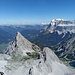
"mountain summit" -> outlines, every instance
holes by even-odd
[[[51,33],[55,32],[62,33],[70,32],[71,33],[75,33],[75,22],[73,21],[61,19],[54,19],[50,22],[49,26],[44,30],[47,30],[51,32]]]
[[[17,32],[16,35],[15,39],[11,42],[10,42],[6,51],[4,52],[7,54],[12,55],[14,53],[25,56],[27,56],[26,52],[33,52],[41,49],[36,45],[32,43],[22,36],[20,32]],[[34,48],[35,48],[35,49],[34,50]]]
[[[50,47],[51,46],[53,46],[57,44],[62,41],[64,41],[69,38],[70,38],[75,35],[75,21],[66,20],[62,19],[53,19],[50,23],[49,25],[48,25],[43,29],[39,31],[35,37],[34,41],[42,45]]]

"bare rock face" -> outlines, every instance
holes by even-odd
[[[10,42],[7,49],[5,53],[11,56],[12,57],[13,55],[13,58],[11,58],[6,62],[4,66],[0,67],[2,68],[2,67],[4,68],[3,71],[5,75],[71,75],[75,74],[75,72],[70,68],[66,66],[62,63],[61,63],[59,59],[52,50],[47,47],[44,47],[43,50],[40,51],[40,48],[36,45],[30,42],[26,39],[18,32],[16,36],[14,41]],[[30,59],[27,59],[28,55],[26,54],[29,53]],[[20,58],[21,58],[21,60],[16,60]],[[38,56],[38,58],[35,57]],[[18,58],[15,58],[16,56]],[[4,59],[3,63],[5,61]],[[11,59],[13,59],[14,57],[14,60]]]
[[[55,55],[55,54],[50,48],[46,47],[43,49],[43,52],[45,52],[47,62],[48,61],[50,60],[55,61],[59,61],[58,57]]]
[[[20,61],[18,62],[19,61],[14,62],[13,60],[13,62],[9,62],[6,66],[7,70],[6,68],[7,74],[8,75],[74,75],[75,72],[73,72],[75,71],[70,68],[66,66],[62,63],[61,63],[59,59],[52,50],[47,47],[46,47],[42,50],[44,51],[40,54],[43,55],[40,59],[33,60],[31,59],[27,60],[22,63]],[[46,60],[43,59],[46,58]]]
[[[19,55],[27,56],[26,52],[33,52],[41,49],[36,45],[32,43],[22,36],[21,33],[17,32],[16,36],[14,40],[15,41],[10,42],[6,51],[5,50],[5,54],[12,55],[14,53],[18,54]]]
[[[63,57],[67,60],[72,59],[70,60],[75,60],[75,36],[71,38],[66,40],[66,41],[60,43],[57,50],[54,52],[58,53],[59,58],[60,57]]]
[[[51,32],[49,33],[58,32],[58,34],[67,33],[67,32],[74,33],[75,33],[75,23],[72,21],[60,19],[53,19],[50,23],[48,27],[47,26],[45,30]]]

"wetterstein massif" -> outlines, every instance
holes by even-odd
[[[36,42],[45,46],[52,46],[57,44],[62,41],[64,41],[69,38],[75,35],[75,21],[66,20],[62,19],[54,19],[50,22],[51,23],[43,28],[45,29],[40,30],[37,34],[35,39],[34,39]]]

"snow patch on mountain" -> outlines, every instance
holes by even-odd
[[[75,24],[60,24],[57,26],[75,26]]]

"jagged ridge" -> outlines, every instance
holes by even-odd
[[[6,51],[5,50],[5,54],[13,55],[11,54],[14,52],[17,54],[26,56],[27,55],[26,52],[33,52],[41,49],[36,45],[30,42],[25,38],[18,32],[16,35],[15,39],[13,40],[15,41],[10,42]]]

